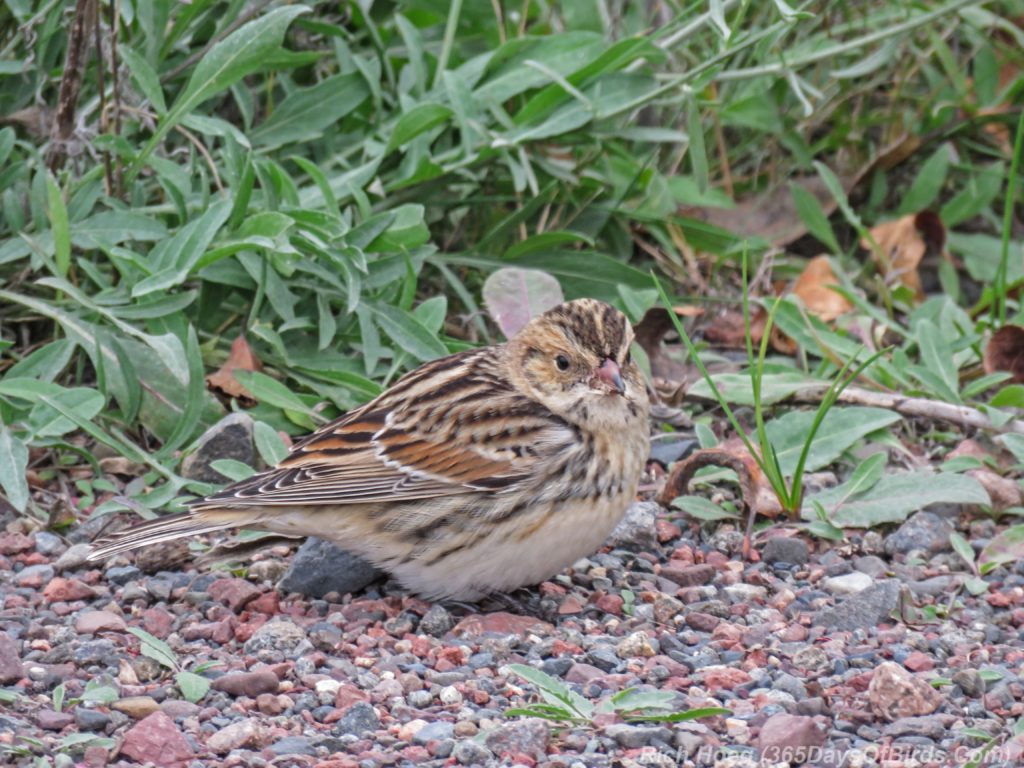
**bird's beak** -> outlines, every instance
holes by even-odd
[[[625,385],[622,378],[619,365],[612,359],[606,358],[596,372],[595,379],[621,395],[625,394]]]

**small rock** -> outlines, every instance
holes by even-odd
[[[264,729],[259,720],[254,717],[234,722],[215,732],[207,739],[206,746],[216,754],[225,754],[234,749],[259,746]]]
[[[545,757],[550,739],[550,726],[547,721],[537,718],[527,718],[521,720],[500,725],[486,735],[484,741],[487,748],[497,755],[529,755],[539,760]]]
[[[115,584],[123,586],[131,581],[139,579],[142,575],[141,570],[134,566],[111,566],[106,569],[105,574],[106,579]]]
[[[157,711],[137,723],[126,733],[120,749],[120,754],[140,763],[151,763],[161,768],[182,768],[194,758],[194,751],[172,720],[165,713]]]
[[[256,459],[253,442],[253,420],[248,414],[237,412],[224,417],[210,428],[200,437],[195,451],[184,459],[181,466],[181,475],[187,478],[203,482],[220,484],[230,482],[228,478],[212,468],[212,463],[221,459],[232,459],[253,467]]]
[[[305,632],[293,622],[284,618],[275,618],[259,627],[245,644],[244,649],[247,653],[254,654],[267,650],[280,651],[286,655],[295,653],[306,640]]]
[[[768,718],[761,727],[757,742],[761,758],[766,764],[770,763],[787,762],[791,763],[805,762],[812,758],[812,752],[824,744],[826,737],[825,731],[818,726],[812,717],[779,713]],[[805,753],[801,760],[800,754],[801,749]]]
[[[553,631],[553,626],[537,618],[502,612],[493,612],[484,614],[471,614],[459,621],[452,631],[455,636],[464,639],[473,639],[485,637],[503,638],[510,636],[518,636],[523,637],[532,633],[543,635]]]
[[[257,598],[261,593],[259,589],[243,579],[237,578],[221,578],[212,582],[206,590],[212,599],[225,604],[233,611],[237,613],[248,603]]]
[[[24,672],[15,641],[5,632],[0,632],[0,684],[6,684],[15,683],[23,677]]]
[[[334,733],[339,736],[351,734],[361,738],[369,738],[380,726],[379,718],[373,706],[367,702],[357,702],[350,707],[346,713],[334,726]]]
[[[616,653],[621,658],[634,658],[643,657],[648,658],[656,655],[657,651],[647,633],[642,631],[637,631],[623,638],[616,646]]]
[[[428,610],[422,618],[419,624],[419,632],[425,634],[436,637],[441,637],[451,630],[455,623],[450,613],[441,605],[434,603]]]
[[[54,567],[57,572],[61,572],[77,570],[87,562],[87,557],[91,550],[91,544],[83,542],[73,545],[60,555],[54,564]]]
[[[834,607],[819,610],[813,622],[820,626],[848,631],[873,627],[889,618],[892,611],[897,607],[900,591],[900,583],[894,579],[887,579],[876,583],[860,592],[845,599]]]
[[[34,546],[32,539],[21,533],[0,533],[0,555],[8,556],[22,553],[32,549]]]
[[[661,576],[683,587],[697,587],[708,583],[715,577],[716,571],[713,565],[705,564],[697,564],[683,567],[663,566],[660,571]]]
[[[952,682],[960,687],[963,691],[965,695],[971,698],[980,698],[985,692],[986,687],[984,679],[977,669],[965,668],[957,671],[952,677]]]
[[[287,572],[278,585],[282,592],[297,592],[311,597],[320,598],[332,591],[342,595],[357,592],[380,577],[382,573],[375,566],[327,541],[311,536],[303,544],[295,555]]]
[[[214,689],[222,691],[233,696],[244,696],[252,698],[264,693],[277,693],[280,682],[275,672],[267,671],[237,672],[231,672],[215,679],[210,686]]]
[[[91,610],[79,613],[75,620],[75,630],[81,634],[93,634],[105,631],[125,632],[126,628],[126,623],[120,615],[107,611]]]
[[[636,725],[620,723],[616,723],[605,727],[604,734],[615,740],[621,746],[628,749],[634,749],[646,746],[655,740],[670,742],[672,737],[672,731],[664,727]]]
[[[110,716],[105,713],[94,709],[90,709],[79,705],[74,712],[74,719],[79,729],[83,731],[103,731],[112,721]]]
[[[60,537],[47,531],[37,531],[34,535],[34,545],[36,552],[44,555],[51,556],[62,550],[65,546]]]
[[[60,601],[67,602],[90,599],[96,596],[96,591],[77,579],[68,579],[61,577],[56,577],[49,582],[43,591],[43,595],[49,602],[56,602]]]
[[[13,581],[16,586],[33,589],[37,589],[52,579],[54,574],[54,568],[46,564],[29,565],[14,575]]]
[[[868,690],[869,702],[873,711],[879,716],[891,721],[903,718],[932,714],[942,702],[942,695],[923,679],[914,676],[900,665],[893,662],[883,662],[874,671]]]
[[[913,515],[885,539],[885,551],[889,554],[905,554],[913,550],[919,550],[931,555],[951,549],[950,538],[953,528],[946,520],[933,512],[921,511]]]
[[[761,586],[744,583],[740,583],[724,587],[724,592],[733,603],[750,603],[764,600],[767,596],[767,591],[765,587]]]
[[[898,719],[886,726],[883,730],[884,735],[896,738],[908,736],[921,737],[932,739],[939,739],[946,735],[948,728],[955,719],[947,715],[927,715],[929,716],[906,717]]]
[[[857,556],[853,562],[855,570],[866,574],[876,579],[883,578],[889,571],[889,565],[879,557],[874,555]]]
[[[42,730],[56,731],[60,731],[74,722],[74,716],[67,712],[60,712],[50,709],[43,709],[38,712],[36,719],[37,724]]]
[[[807,543],[802,539],[794,537],[781,537],[777,536],[767,542],[762,552],[762,559],[769,564],[780,562],[790,563],[798,566],[805,565],[809,559],[809,548]]]
[[[309,738],[290,736],[281,739],[271,744],[268,748],[275,756],[301,755],[316,756],[316,750]]]
[[[656,502],[635,502],[628,507],[624,516],[606,540],[605,545],[614,548],[633,548],[643,551],[652,549],[657,546],[657,533],[655,525],[658,513],[662,507]]]
[[[493,753],[485,747],[471,740],[464,740],[457,743],[452,752],[452,757],[461,765],[491,765],[493,762]]]
[[[863,591],[872,585],[875,581],[872,577],[865,573],[857,571],[843,575],[830,577],[823,580],[823,587],[834,594],[845,595],[855,594]]]
[[[425,745],[432,741],[441,741],[447,739],[453,738],[454,732],[454,724],[449,722],[437,721],[425,725],[417,731],[412,740],[416,744]]]
[[[136,720],[140,720],[160,710],[160,705],[152,697],[146,696],[133,696],[123,698],[115,702],[110,705],[111,709],[121,712]]]

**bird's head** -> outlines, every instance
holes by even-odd
[[[568,421],[586,429],[618,426],[624,419],[635,417],[639,409],[646,413],[647,398],[641,373],[631,358],[630,348],[634,335],[630,323],[622,313],[608,304],[594,299],[578,299],[557,306],[531,320],[508,344],[507,359],[510,375],[522,391]]]

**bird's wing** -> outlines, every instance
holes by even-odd
[[[574,438],[573,429],[543,406],[517,393],[484,365],[486,349],[437,360],[412,372],[375,400],[323,427],[294,445],[288,456],[275,468],[246,479],[196,503],[195,508],[272,505],[349,504],[422,499],[473,492],[510,490],[534,473],[542,461]]]

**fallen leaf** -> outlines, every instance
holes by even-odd
[[[258,371],[262,370],[262,365],[243,335],[239,335],[232,344],[230,355],[222,366],[215,372],[207,376],[206,380],[209,387],[229,397],[253,400],[251,393],[234,377],[235,370],[248,371]]]
[[[482,292],[485,305],[492,318],[507,338],[511,338],[534,317],[562,303],[564,299],[561,287],[556,278],[540,270],[510,267],[496,270],[485,281]]]
[[[924,295],[918,268],[921,261],[929,249],[941,253],[945,243],[945,228],[937,215],[931,212],[925,211],[915,214],[909,214],[898,219],[881,223],[869,231],[878,248],[877,252],[866,238],[861,240],[861,246],[870,253],[876,262],[881,273],[887,280],[895,279],[912,290],[919,299],[923,299]]]
[[[711,224],[739,235],[763,237],[777,247],[783,247],[805,235],[808,231],[797,212],[790,184],[799,186],[815,198],[827,217],[836,209],[836,202],[819,176],[806,176],[793,179],[787,179],[785,183],[737,203],[734,207],[728,208],[685,206],[679,210],[681,215]],[[860,179],[861,173],[855,176],[842,179],[844,188],[848,190]]]
[[[807,310],[825,322],[831,322],[853,308],[852,304],[842,295],[831,289],[831,287],[840,285],[827,256],[822,255],[811,259],[793,286],[792,293],[800,298]]]
[[[745,348],[747,329],[743,316],[742,310],[738,308],[721,307],[715,316],[710,318],[703,329],[704,338],[709,342],[720,346],[741,349]],[[767,312],[759,305],[752,304],[750,308],[751,312],[750,333],[752,343],[756,349],[763,335],[767,319]]]
[[[986,345],[983,357],[983,366],[986,373],[1005,372],[1012,374],[1014,383],[1024,383],[1024,328],[1016,325],[1006,325],[994,333]]]

